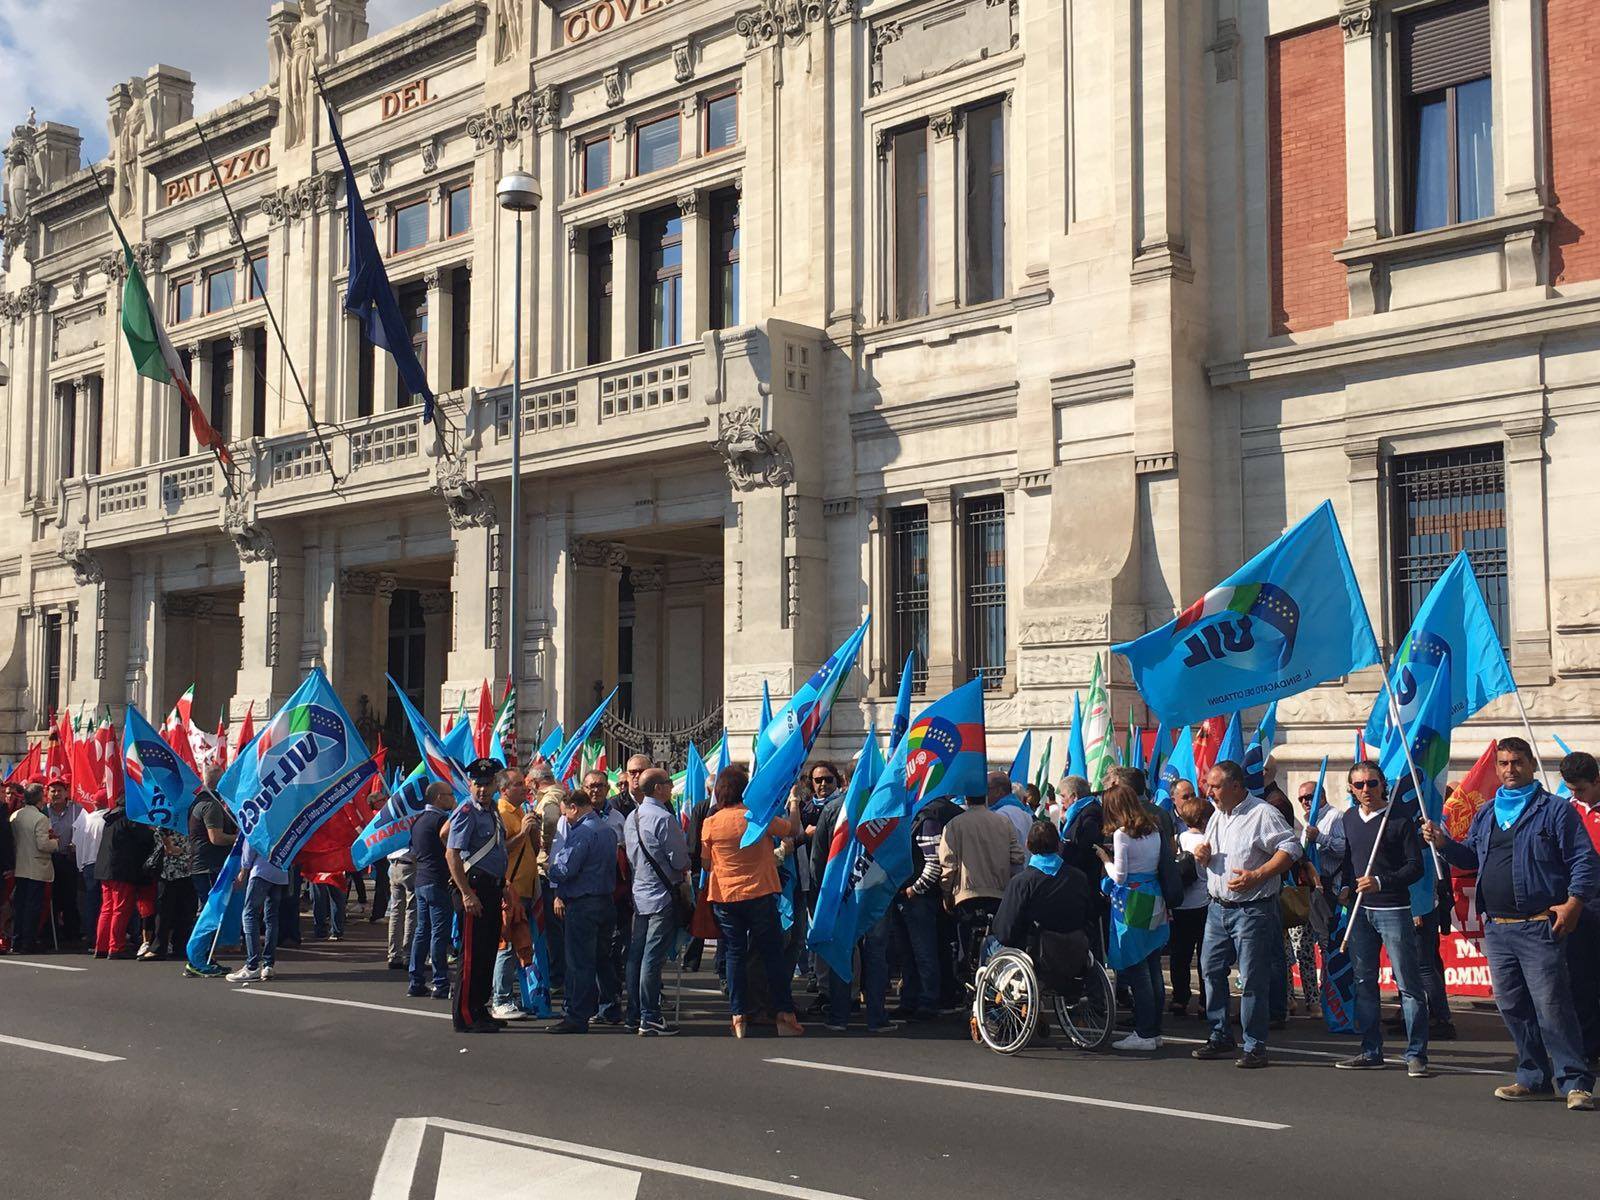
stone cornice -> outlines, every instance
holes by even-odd
[[[89,167],[85,167],[50,191],[37,196],[32,202],[30,216],[47,225],[95,208],[102,208],[104,204]],[[94,169],[99,171],[101,184],[109,194],[114,187],[115,170],[110,162],[93,164]]]
[[[259,143],[269,138],[277,121],[279,106],[277,97],[263,88],[254,93],[220,109],[177,127],[163,142],[149,146],[139,158],[139,167],[161,178],[206,163],[206,155],[200,139],[202,128],[207,143],[220,162],[226,155],[242,147]]]
[[[406,26],[353,48],[348,57],[324,73],[328,94],[336,105],[355,97],[380,89],[388,82],[455,54],[470,51],[479,40],[487,24],[487,5],[481,0],[429,18],[415,27]]]

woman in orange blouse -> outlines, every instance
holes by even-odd
[[[741,847],[748,816],[743,798],[749,775],[743,766],[729,766],[718,775],[715,787],[715,810],[704,822],[701,833],[702,853],[709,872],[707,897],[726,947],[726,974],[734,1037],[747,1036],[745,982],[746,963],[752,949],[763,960],[779,1036],[797,1036],[805,1032],[797,1018],[779,924],[777,898],[781,889],[771,840],[764,837],[748,847]],[[781,818],[773,820],[767,832],[780,838],[792,835],[791,823]]]

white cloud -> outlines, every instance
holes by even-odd
[[[85,164],[107,154],[107,97],[114,85],[135,75],[142,76],[157,62],[188,70],[196,82],[196,113],[203,113],[263,85],[266,78],[266,19],[272,0],[0,0],[0,143],[8,138],[10,128],[25,121],[31,105],[40,121],[53,120],[76,126],[83,135]],[[372,0],[369,10],[369,37],[437,6],[442,0]]]

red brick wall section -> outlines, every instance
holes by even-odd
[[[1271,321],[1274,335],[1321,328],[1349,315],[1345,270],[1330,254],[1347,237],[1343,41],[1336,23],[1271,38],[1268,45],[1268,156],[1269,162]]]
[[[1600,278],[1600,138],[1595,130],[1600,117],[1600,4],[1593,0],[1546,0],[1546,37],[1549,102],[1549,133],[1553,199],[1560,211],[1551,236],[1550,271],[1557,285]]]

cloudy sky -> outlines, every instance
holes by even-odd
[[[107,151],[107,97],[115,83],[145,72],[158,62],[188,70],[196,82],[196,110],[199,114],[264,84],[266,76],[266,18],[273,0],[0,0],[0,141],[8,140],[11,127],[25,121],[31,104],[40,121],[55,120],[76,126],[84,134],[84,163],[104,157]],[[371,0],[369,7],[370,36],[418,15],[443,0]]]

